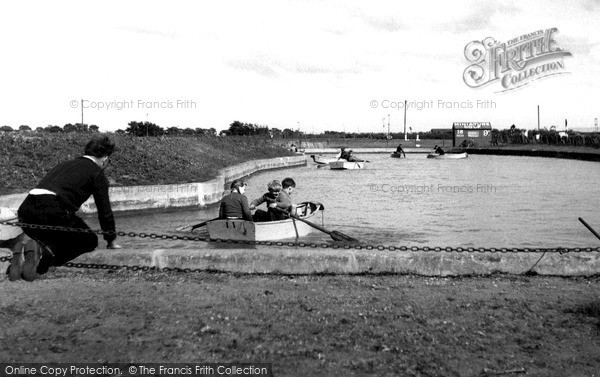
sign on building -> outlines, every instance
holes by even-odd
[[[490,122],[455,122],[452,127],[453,135],[453,146],[470,146],[474,145],[480,147],[485,147],[491,145],[492,139],[492,128]]]

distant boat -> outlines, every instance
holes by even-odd
[[[351,162],[344,160],[338,160],[336,161],[330,162],[329,165],[330,169],[337,170],[345,170],[364,169],[365,165],[365,162]]]
[[[301,221],[296,220],[292,218],[288,219],[264,222],[255,222],[238,219],[220,219],[207,222],[205,226],[211,239],[246,241],[267,241],[303,237],[316,230],[315,228]],[[315,218],[318,213],[321,213],[325,209],[321,203],[311,202],[305,202],[297,205],[296,215],[303,219],[309,220]]]
[[[464,153],[447,153],[443,154],[429,153],[426,158],[446,159],[458,159],[467,158],[468,156],[466,152],[462,152]]]
[[[338,160],[341,154],[339,153],[334,157],[326,157],[322,155],[310,155],[314,162],[318,164],[325,165]]]
[[[392,158],[406,158],[406,156],[402,153],[393,152],[391,155]]]

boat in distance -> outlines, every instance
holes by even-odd
[[[464,153],[447,153],[443,154],[429,153],[426,158],[446,159],[458,159],[467,158],[468,156],[466,152],[462,152]]]
[[[223,219],[213,220],[206,223],[205,227],[209,234],[209,238],[217,240],[254,241],[270,241],[303,237],[316,230],[315,228],[303,222],[289,217],[288,219],[264,222],[256,222],[239,219]],[[321,203],[313,202],[304,202],[297,205],[296,210],[296,216],[302,219],[314,222],[317,218],[317,214],[322,213],[324,207]]]
[[[342,153],[338,153],[335,157],[326,157],[322,155],[310,155],[314,162],[321,165],[326,165],[330,163],[338,160],[341,154]]]
[[[329,165],[330,169],[337,170],[347,170],[364,169],[365,165],[365,161],[356,162],[352,162],[345,160],[337,160],[339,161],[334,161],[329,163]]]

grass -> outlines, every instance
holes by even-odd
[[[112,134],[118,150],[111,157],[111,166],[107,168],[106,173],[113,186],[157,184],[170,184],[207,181],[215,178],[220,169],[250,160],[271,158],[292,155],[290,151],[266,139],[250,137],[231,137],[223,138],[211,137],[199,138],[177,137],[136,137]],[[50,134],[36,134],[6,133],[0,135],[0,174],[4,183],[0,189],[0,195],[24,192],[36,186],[40,179],[52,168],[59,163],[82,155],[90,134],[84,133]]]

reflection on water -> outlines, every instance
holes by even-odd
[[[251,200],[266,192],[266,183],[272,179],[295,178],[297,189],[293,196],[295,202],[312,200],[323,203],[325,207],[325,228],[340,231],[369,244],[380,245],[491,247],[563,247],[596,246],[599,242],[577,219],[581,216],[593,227],[600,231],[600,196],[597,189],[600,184],[600,170],[597,162],[528,157],[474,155],[462,160],[446,160],[426,159],[424,154],[409,154],[406,159],[394,159],[385,154],[371,154],[363,156],[370,161],[364,170],[340,171],[318,168],[312,163],[304,167],[258,173],[250,177],[246,195]],[[173,230],[179,226],[217,217],[218,207],[214,205],[204,210],[189,210],[137,216],[117,216],[118,230],[128,231],[177,234]],[[123,238],[119,240],[126,247],[140,247],[199,248],[199,244],[187,241],[168,241],[131,238]],[[332,242],[328,236],[319,232],[302,241],[317,242]],[[89,218],[91,225],[97,227],[96,219]],[[228,247],[221,245],[207,247]]]

